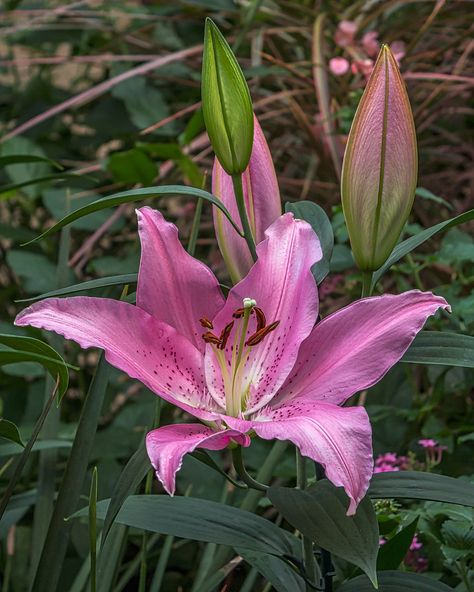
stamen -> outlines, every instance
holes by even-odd
[[[232,316],[234,317],[232,318],[238,319],[243,317],[245,310],[244,308],[239,308],[237,309],[236,309]]]
[[[247,346],[252,346],[256,345],[261,342],[264,338],[278,326],[280,321],[276,321],[261,329],[256,331],[253,335],[249,337],[245,344]]]
[[[266,318],[264,313],[262,309],[258,307],[254,307],[254,309],[253,310],[257,319],[257,331],[261,330],[262,329],[266,326]]]
[[[209,331],[203,334],[202,335],[202,339],[207,343],[213,344],[219,346],[221,343],[221,339],[212,333],[212,332]]]
[[[218,346],[219,349],[224,350],[231,332],[234,325],[234,321],[232,321],[226,325],[222,331],[220,337],[219,336],[220,342]]]
[[[202,317],[204,318],[199,319],[199,321],[202,327],[213,330],[213,323],[206,317]]]

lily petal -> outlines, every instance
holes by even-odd
[[[103,349],[108,362],[144,384],[167,401],[178,406],[201,419],[215,419],[218,409],[207,393],[203,369],[203,356],[188,340],[167,324],[159,321],[140,308],[128,303],[104,298],[75,297],[63,299],[52,298],[34,304],[20,313],[15,320],[17,326],[31,325],[36,327],[54,331],[77,342],[82,348],[95,347]]]
[[[244,298],[253,298],[266,316],[267,325],[279,320],[279,325],[258,344],[250,347],[248,359],[242,372],[243,382],[248,387],[248,398],[246,402],[246,414],[253,412],[267,404],[278,390],[295,363],[300,344],[308,336],[314,325],[318,312],[317,288],[311,270],[312,265],[321,258],[322,254],[318,238],[310,226],[304,221],[295,219],[292,214],[287,213],[276,220],[265,233],[267,238],[257,246],[258,259],[246,277],[230,290],[225,306],[213,320],[215,331],[220,332],[232,318],[233,311],[241,307]],[[212,349],[209,345],[205,355],[206,376],[210,393],[221,405],[224,398],[224,389],[221,370]],[[231,345],[235,339],[238,344],[239,321],[235,325],[224,354],[230,367],[232,356]]]
[[[198,447],[210,450],[220,450],[225,448],[232,440],[243,446],[249,446],[250,438],[246,435],[234,430],[225,430],[217,432],[208,427],[198,424],[178,424],[161,427],[148,433],[146,439],[146,447],[151,462],[156,471],[156,475],[163,485],[165,490],[172,496],[175,491],[175,480],[176,474],[181,468],[184,455],[193,451]]]
[[[217,279],[209,268],[186,252],[179,240],[176,226],[166,221],[160,212],[148,207],[142,207],[137,213],[142,250],[137,290],[137,305],[156,318],[172,326],[182,335],[188,338],[200,351],[204,352],[204,343],[201,337],[203,331],[198,319],[203,317],[212,318],[225,303]]]
[[[346,515],[353,515],[359,503],[367,491],[373,470],[373,463],[370,421],[364,407],[352,407],[342,408],[332,404],[323,402],[300,403],[296,401],[274,409],[266,409],[253,421],[248,421],[230,418],[226,420],[231,428],[244,431],[252,428],[259,437],[269,440],[275,439],[292,441],[303,454],[324,466],[327,477],[333,484],[344,488],[351,502]]]
[[[253,236],[256,244],[264,240],[264,232],[281,214],[281,202],[277,179],[270,151],[264,135],[256,117],[254,115],[254,129],[253,146],[249,165],[242,175],[242,182],[245,203]],[[245,240],[237,234],[235,230],[221,211],[217,208],[213,208],[214,225],[220,249],[234,284],[245,276],[253,265],[253,261]],[[231,176],[226,173],[216,157],[214,164],[212,176],[212,191],[226,206],[234,220],[240,220]]]
[[[301,346],[296,364],[275,400],[275,404],[299,397],[314,400],[326,400],[340,405],[356,392],[370,387],[379,381],[394,364],[399,361],[429,317],[440,308],[450,310],[446,300],[429,292],[414,290],[398,295],[390,295],[361,299],[329,316],[316,326],[311,334]]]

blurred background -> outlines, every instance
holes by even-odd
[[[25,247],[20,246],[72,210],[119,191],[142,186],[182,183],[209,189],[213,158],[200,112],[200,72],[204,18],[211,15],[234,49],[249,83],[255,110],[273,155],[283,202],[315,201],[331,218],[336,240],[330,275],[320,288],[323,316],[358,297],[360,278],[352,260],[340,204],[339,178],[345,142],[356,108],[382,41],[392,46],[407,85],[417,129],[420,161],[417,197],[404,238],[473,207],[474,40],[474,3],[467,1],[212,0],[47,2],[30,0],[3,0],[0,15],[0,156],[28,154],[51,160],[7,164],[0,169],[0,331],[13,334],[12,320],[28,299],[80,282],[137,272],[139,255],[134,204],[126,204],[77,220],[68,232]],[[412,466],[428,462],[416,439],[433,437],[446,448],[439,470],[454,475],[474,473],[474,424],[472,370],[433,366],[408,370],[400,364],[369,394],[368,409],[374,424],[376,453],[412,454]],[[443,233],[397,264],[383,279],[384,291],[397,292],[412,288],[431,289],[446,297],[454,308],[450,319],[429,325],[470,334],[474,325],[474,228],[468,224]],[[109,497],[125,462],[139,445],[154,413],[154,395],[114,369],[100,418],[91,462],[99,467],[99,498]],[[3,567],[10,570],[8,590],[25,590],[43,538],[30,496],[1,528]],[[26,362],[5,367],[0,376],[3,403],[0,413],[20,426],[25,439],[30,433],[49,388],[41,368]],[[71,371],[71,388],[44,437],[71,441],[98,355],[54,339],[50,342],[82,370]],[[165,570],[163,590],[190,590],[202,545],[171,541],[174,550]],[[141,539],[133,532],[120,535],[124,546],[112,557],[112,590],[135,590]],[[179,476],[179,490],[216,500],[228,494],[223,478],[189,458]],[[81,590],[78,573],[88,552],[87,528],[79,522],[73,527],[62,590]],[[146,200],[178,225],[183,243],[189,239],[195,212],[195,201],[176,196]],[[205,203],[200,221],[196,253],[212,267],[224,283],[228,282],[214,236],[210,206]],[[463,591],[471,591],[439,551],[445,536],[434,528],[440,512],[425,515],[425,530],[433,529],[429,570],[445,573]],[[20,480],[19,493],[30,493],[48,475],[32,461]],[[53,450],[50,478],[54,490],[61,477],[66,456],[61,448]],[[256,442],[248,456],[249,468],[259,468],[269,449],[265,442]],[[275,470],[280,482],[293,480],[293,456],[288,453]],[[123,286],[105,284],[90,294],[119,297]],[[164,406],[161,421],[174,421],[177,411]],[[151,557],[159,557],[162,540],[153,542]],[[208,475],[196,488],[195,475]],[[264,590],[256,574],[254,590]]]

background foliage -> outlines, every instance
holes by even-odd
[[[3,591],[25,591],[34,579],[58,489],[81,417],[85,437],[74,454],[83,464],[83,477],[68,475],[68,499],[56,499],[68,517],[90,500],[92,467],[97,467],[97,499],[143,491],[161,493],[159,485],[150,475],[141,444],[146,431],[154,424],[174,422],[179,411],[164,404],[159,412],[154,394],[116,370],[105,368],[96,351],[85,352],[52,336],[14,328],[11,321],[27,300],[70,285],[125,274],[119,282],[99,281],[89,293],[119,298],[126,283],[133,294],[139,251],[133,202],[93,213],[41,241],[21,246],[68,213],[103,196],[148,185],[186,184],[209,189],[212,158],[200,111],[201,46],[204,18],[211,15],[234,47],[248,81],[255,109],[271,149],[284,202],[314,201],[330,216],[336,240],[328,276],[320,287],[323,317],[359,295],[360,278],[353,265],[340,205],[339,165],[346,136],[366,79],[360,74],[332,75],[327,61],[336,55],[356,59],[333,41],[338,22],[357,19],[359,33],[375,29],[384,42],[404,41],[407,49],[402,64],[417,126],[420,163],[418,196],[404,238],[472,208],[473,108],[472,23],[467,2],[345,2],[200,0],[120,2],[94,0],[65,3],[6,0],[0,20],[0,129],[0,333],[46,339],[70,363],[69,386],[59,409],[52,405],[38,441],[22,472],[0,528]],[[470,480],[474,476],[473,368],[400,363],[369,393],[362,393],[373,423],[375,454],[390,452],[410,457],[412,466]],[[188,534],[147,534],[127,522],[114,525],[99,563],[99,590],[215,590],[259,590],[284,590],[294,573],[284,562],[263,554],[265,549],[218,546],[214,542]],[[429,328],[471,334],[474,324],[474,245],[471,222],[439,234],[395,265],[381,280],[385,292],[399,292],[415,287],[440,293],[452,304],[453,314],[431,321]],[[390,504],[376,506],[382,534],[389,536],[418,519],[416,531],[423,542],[428,576],[465,592],[474,591],[472,509],[437,502]],[[55,385],[36,359],[2,366],[1,416],[18,427],[2,422],[0,478],[5,487]],[[264,497],[234,489],[221,475],[195,458],[187,458],[178,477],[178,493],[258,512],[281,526],[289,526]],[[77,591],[87,590],[91,548],[88,521],[76,519],[65,525],[59,589]],[[276,485],[294,485],[294,452],[288,447],[256,441],[245,455],[248,467]],[[197,201],[176,195],[146,199],[177,224],[184,243],[190,238]],[[210,205],[205,203],[200,217],[196,253],[214,269],[224,284],[228,281],[214,238]],[[441,464],[429,468],[419,438],[433,438],[446,447]],[[337,582],[358,573],[349,563],[336,559]],[[312,26],[322,11],[326,15],[318,34]],[[222,468],[230,465],[226,454],[214,457]],[[21,352],[36,344],[21,342]],[[323,49],[315,63],[313,48]]]

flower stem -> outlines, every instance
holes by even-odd
[[[306,576],[308,580],[306,584],[306,591],[311,592],[315,588],[309,583],[312,582],[317,584],[317,580],[320,574],[315,560],[312,540],[302,534],[302,548],[304,560],[304,565]],[[306,464],[306,460],[296,447],[296,469],[297,487],[303,491],[306,487],[307,483]]]
[[[255,489],[259,491],[266,492],[269,488],[269,487],[257,481],[250,476],[247,471],[244,464],[242,453],[242,446],[238,446],[232,449],[232,456],[234,467],[241,480],[248,485],[249,488]]]
[[[371,296],[372,294],[372,282],[373,272],[369,271],[363,271],[362,274],[362,287],[361,296],[362,298]]]
[[[241,174],[232,175],[233,187],[240,218],[245,239],[253,259],[255,262],[257,259],[256,248],[254,238],[252,234],[246,209],[243,191],[242,180]]]

